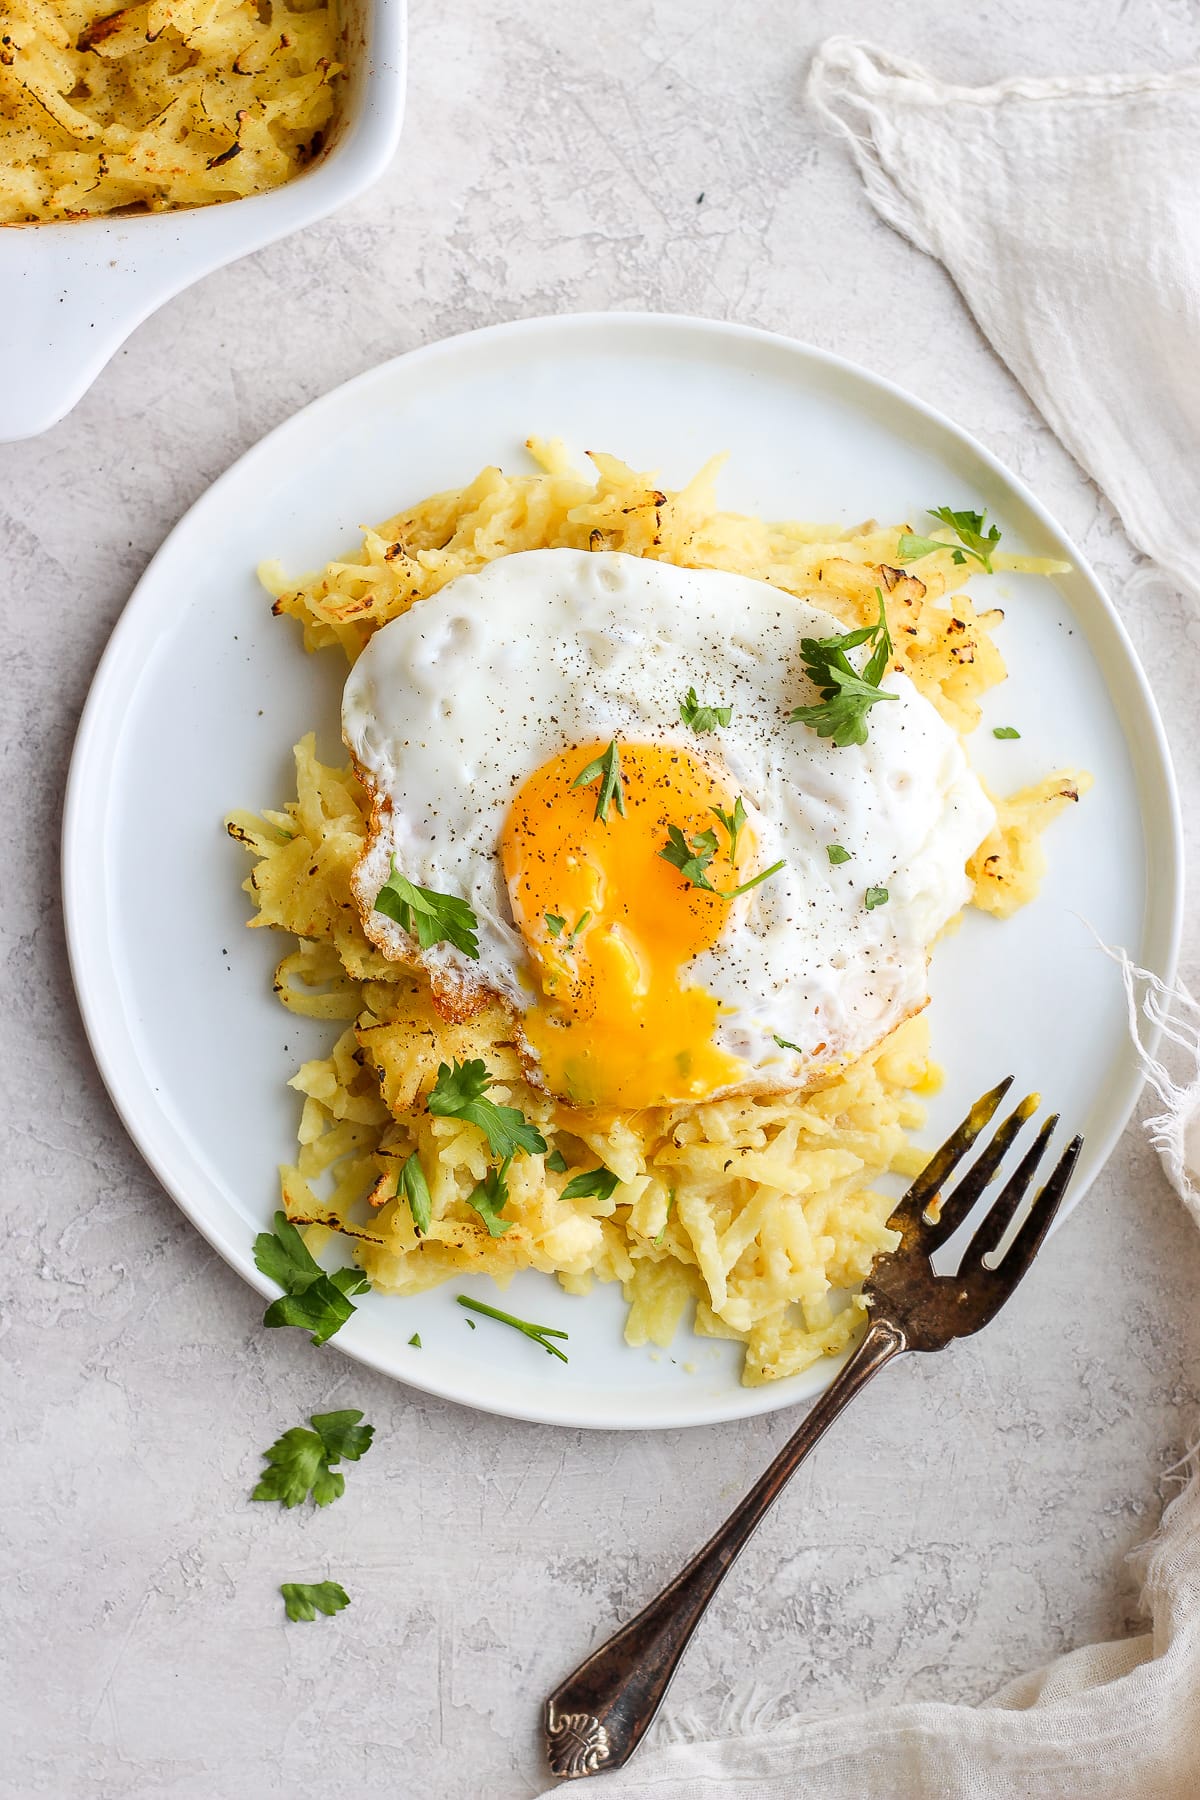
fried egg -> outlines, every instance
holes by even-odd
[[[837,636],[847,628],[813,603],[733,573],[683,568],[618,553],[547,549],[507,555],[448,585],[375,633],[352,670],[343,698],[343,735],[373,804],[368,840],[351,882],[367,935],[387,956],[424,967],[445,1015],[462,1019],[490,1000],[506,1004],[529,1078],[571,1105],[627,1108],[809,1087],[860,1056],[927,1000],[928,947],[971,894],[965,864],[995,820],[956,734],[902,673],[883,681],[896,700],[871,708],[866,744],[837,747],[788,715],[817,697],[800,657],[800,638]],[[374,904],[393,867],[416,886],[466,902],[476,918],[477,959],[444,941],[424,948]],[[728,721],[683,718],[690,690],[701,706],[728,708]]]

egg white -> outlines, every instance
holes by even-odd
[[[513,922],[497,849],[511,797],[534,770],[563,747],[611,739],[678,744],[721,765],[746,804],[762,867],[784,858],[781,872],[735,902],[718,944],[694,958],[681,975],[720,1001],[716,1043],[745,1064],[747,1091],[805,1086],[865,1052],[927,1000],[928,947],[970,897],[966,864],[996,817],[951,728],[903,675],[888,674],[884,686],[898,698],[871,708],[866,745],[838,748],[787,715],[817,698],[800,659],[800,638],[836,635],[847,628],[814,604],[737,574],[691,570],[617,553],[538,549],[505,557],[453,582],[374,634],[350,675],[343,700],[343,735],[375,803],[371,835],[353,881],[367,933],[388,955],[424,965],[449,1010],[462,1013],[489,993],[509,1003],[518,1019],[536,998],[530,961]],[[409,881],[466,899],[478,919],[478,962],[441,943],[422,953],[396,924],[370,909],[394,859]],[[699,738],[680,720],[680,699],[693,686],[701,701],[733,706],[730,726]],[[866,890],[886,887],[888,902],[868,911]],[[850,860],[831,866],[827,849],[836,843]]]

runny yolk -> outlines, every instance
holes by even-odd
[[[524,1029],[550,1090],[580,1105],[644,1106],[700,1098],[741,1080],[744,1065],[713,1042],[719,1004],[713,995],[686,980],[687,963],[717,942],[729,916],[729,901],[690,883],[661,853],[673,824],[692,842],[700,832],[714,831],[718,845],[705,873],[715,890],[737,886],[754,864],[754,836],[748,825],[738,835],[736,865],[729,860],[729,834],[714,816],[714,806],[731,814],[737,797],[705,763],[677,745],[619,744],[624,817],[611,802],[605,821],[595,817],[600,781],[577,788],[572,783],[608,746],[591,742],[552,756],[528,778],[511,803],[499,847],[515,922],[528,948],[540,985],[538,1000],[525,1014]]]

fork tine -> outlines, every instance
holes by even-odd
[[[1054,1171],[1035,1199],[1028,1215],[996,1272],[1010,1294],[1027,1271],[1048,1232],[1060,1205],[1082,1148],[1083,1138],[1077,1135],[1067,1147]]]
[[[994,1176],[1013,1141],[1040,1104],[1040,1096],[1031,1093],[1023,1099],[999,1128],[974,1165],[943,1203],[938,1221],[926,1226],[922,1241],[925,1249],[931,1253],[949,1240],[967,1217]]]
[[[1034,1142],[992,1205],[970,1241],[961,1261],[959,1273],[963,1274],[984,1267],[983,1259],[995,1251],[1024,1199],[1051,1136],[1059,1121],[1059,1115],[1054,1114],[1043,1124]]]
[[[990,1121],[1015,1078],[1008,1076],[977,1101],[966,1118],[934,1154],[920,1175],[916,1178],[900,1201],[892,1218],[893,1223],[909,1221],[919,1226],[924,1209],[967,1154],[984,1128]]]

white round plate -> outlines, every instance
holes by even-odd
[[[616,314],[540,319],[483,330],[400,357],[328,394],[272,433],[217,482],[173,531],[134,592],[101,663],[77,738],[63,829],[65,906],[73,974],[94,1054],[126,1126],[166,1189],[219,1252],[264,1294],[275,1292],[254,1269],[250,1246],[277,1206],[276,1164],[292,1159],[299,1098],[284,1084],[302,1059],[324,1054],[337,1028],[289,1016],[272,997],[270,975],[282,947],[275,934],[247,932],[246,857],[221,828],[229,808],[277,806],[294,791],[290,745],[315,724],[322,755],[340,758],[337,707],[343,670],[334,654],[305,657],[295,623],[274,618],[253,571],[264,556],[302,573],[355,546],[358,531],[431,491],[465,483],[487,462],[524,467],[523,440],[532,432],[612,452],[677,487],[715,450],[732,452],[721,486],[723,504],[738,511],[832,521],[919,519],[929,505],[987,506],[1010,545],[1072,561],[1073,574],[1052,580],[1003,576],[987,588],[1007,613],[999,635],[1010,678],[991,698],[972,752],[982,776],[1004,791],[1066,764],[1091,769],[1095,789],[1048,833],[1049,873],[1039,900],[1004,925],[976,913],[936,951],[932,971],[934,1051],[948,1073],[924,1136],[933,1145],[1003,1073],[1039,1091],[1087,1141],[1070,1200],[1079,1201],[1127,1122],[1140,1084],[1125,1028],[1119,978],[1082,921],[1166,978],[1173,972],[1181,908],[1180,830],[1173,781],[1157,712],[1120,622],[1080,556],[1025,488],[961,430],[896,388],[832,356],[756,330],[681,318]],[[368,1295],[335,1346],[424,1390],[503,1414],[578,1427],[670,1427],[755,1414],[810,1397],[831,1379],[830,1363],[766,1388],[740,1387],[736,1347],[681,1334],[670,1353],[625,1347],[619,1288],[569,1298],[549,1276],[519,1276],[501,1305],[569,1332],[569,1364],[484,1318],[471,1330],[456,1292],[500,1299],[490,1281],[476,1277],[409,1300]],[[1020,741],[995,741],[995,724],[1016,725]]]

